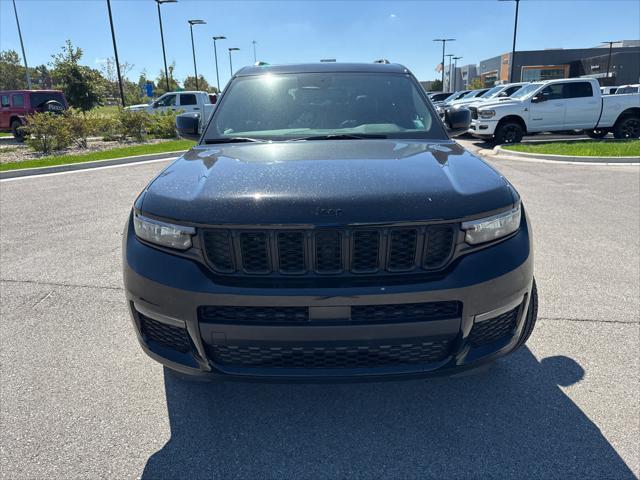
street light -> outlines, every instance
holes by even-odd
[[[125,100],[122,81],[120,68],[118,55],[114,28],[113,24],[111,7],[110,0],[107,0],[107,4],[111,31],[114,50],[115,60],[118,79],[120,93],[122,106],[124,109],[125,105]]]
[[[212,36],[214,43],[214,50],[215,62],[216,72],[217,88],[219,94],[220,92],[220,85],[219,78],[218,61],[216,43],[217,40],[224,40],[227,38],[224,36],[214,36],[213,38]]]
[[[448,54],[445,56],[449,58],[448,75],[448,86],[446,91],[451,91],[451,73],[452,61],[452,57],[456,55],[453,54]],[[443,79],[444,77],[444,60],[443,62]],[[444,80],[443,83],[443,92],[445,91],[444,88]]]
[[[605,82],[608,82],[609,72],[610,72],[610,68],[612,53],[613,44],[616,43],[621,43],[621,41],[608,41],[603,43],[609,44],[609,49],[607,67],[605,79]]]
[[[437,42],[442,42],[442,78],[441,80],[443,92],[445,91],[444,88],[444,80],[445,76],[444,72],[445,64],[444,65],[445,59],[445,48],[446,42],[454,41],[457,39],[449,38],[443,38],[441,39],[435,39],[432,41]]]
[[[498,0],[501,1],[515,1],[516,5],[514,27],[513,42],[511,58],[511,66],[510,70],[509,83],[513,83],[514,79],[515,62],[516,44],[518,21],[519,6],[520,0]]]
[[[190,24],[190,29],[192,48],[193,59],[194,65],[196,90],[199,90],[198,79],[197,66],[196,62],[195,49],[193,34],[193,25],[201,25],[207,23],[203,20],[195,19],[193,20],[188,20],[189,26]]]
[[[26,78],[29,91],[32,89],[31,79],[27,63],[27,60],[24,47],[23,40],[16,7],[15,0],[13,0],[13,4],[19,38],[21,46],[23,59],[25,66]]]
[[[454,91],[456,91],[457,83],[457,60],[464,58],[460,56],[455,56],[457,57],[453,57],[454,63],[453,71],[454,85]]]
[[[230,47],[229,49],[228,47],[229,54],[230,72],[231,77],[233,76],[232,59],[232,52],[235,51],[239,51],[240,49],[241,48],[234,47]]]
[[[257,62],[256,49],[256,45],[257,41],[253,40],[252,42],[253,46],[254,62],[254,63]]]
[[[159,23],[160,28],[161,40],[163,55],[165,73],[166,89],[168,93],[171,90],[170,85],[166,57],[166,53],[163,34],[163,29],[161,12],[160,5],[164,3],[176,3],[178,0],[154,0],[157,4]]]

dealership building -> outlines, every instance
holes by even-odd
[[[582,77],[599,79],[601,85],[619,85],[640,83],[640,40],[626,40],[613,43],[611,50],[608,43],[591,48],[575,49],[551,49],[528,51],[516,51],[513,82],[528,82],[554,79]],[[511,68],[512,56],[510,52],[481,61],[476,69],[473,64],[457,68],[453,78],[458,90],[466,88],[476,78],[480,78],[486,87],[508,82]],[[449,72],[446,72],[445,86],[449,84]]]

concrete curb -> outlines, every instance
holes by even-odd
[[[640,157],[599,157],[573,156],[519,152],[504,149],[500,146],[496,146],[492,151],[492,155],[505,158],[532,161],[536,161],[545,160],[551,162],[569,163],[572,164],[576,163],[599,164],[610,165],[614,164],[629,165],[636,165],[640,164]],[[487,153],[486,149],[483,153]]]
[[[89,169],[117,165],[142,162],[152,160],[158,160],[168,158],[173,158],[184,154],[186,150],[181,151],[176,151],[161,153],[140,155],[134,156],[95,161],[74,163],[54,166],[19,169],[0,172],[0,180],[12,178],[24,177],[29,176]]]

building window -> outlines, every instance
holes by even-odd
[[[532,82],[557,79],[567,78],[568,66],[564,65],[558,66],[550,66],[528,67],[522,67],[521,81],[526,82]]]

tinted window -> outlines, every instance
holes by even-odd
[[[233,80],[216,110],[204,139],[244,136],[277,140],[318,135],[349,134],[372,134],[392,138],[440,138],[444,136],[440,121],[432,114],[422,90],[408,75],[393,74],[343,73],[332,72],[326,73],[265,75],[240,77]]]
[[[593,91],[591,83],[587,82],[577,82],[573,83],[568,83],[564,85],[564,98],[574,98],[593,97]]]
[[[12,95],[12,103],[14,107],[20,107],[24,106],[24,96],[21,94],[16,94]]]
[[[180,97],[180,105],[197,105],[197,101],[196,96],[195,94],[181,94]]]
[[[624,87],[618,88],[615,93],[616,94],[621,94],[638,93],[640,89],[639,87],[635,87],[627,86],[628,87]]]
[[[59,102],[61,105],[65,105],[63,94],[60,92],[34,92],[30,93],[30,97],[31,107],[36,108],[49,101],[52,100]]]
[[[7,95],[2,95],[1,100],[1,105],[2,107],[6,107],[10,106],[9,100],[9,96]]]
[[[173,94],[172,95],[168,95],[159,99],[157,103],[159,107],[160,106],[174,106],[176,103],[176,96],[177,95]]]
[[[555,100],[564,98],[563,93],[563,84],[554,84],[548,86],[542,90],[538,95],[543,96],[548,100]]]
[[[509,88],[505,89],[504,96],[510,96],[517,91],[523,87],[521,86],[513,86],[511,87],[507,87]]]

